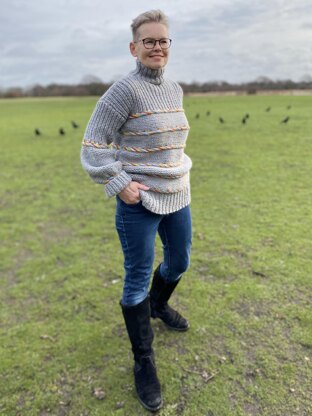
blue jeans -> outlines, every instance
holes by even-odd
[[[155,214],[148,210],[143,206],[141,201],[136,204],[126,204],[117,195],[116,218],[116,226],[124,256],[124,261],[125,277],[121,304],[131,306],[138,304],[145,299],[148,294],[149,285],[153,267],[154,257],[154,250],[156,234],[158,232],[163,245],[163,249],[164,259],[160,267],[160,275],[166,281],[174,281],[180,278],[182,274],[186,271],[190,263],[190,255],[192,240],[192,227],[190,205],[180,210],[170,214],[164,215]]]

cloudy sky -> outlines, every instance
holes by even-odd
[[[273,79],[292,79],[297,82],[306,74],[312,75],[312,0],[163,0],[155,1],[137,0],[133,1],[109,0],[0,0],[0,88],[15,86],[30,86],[38,83],[44,85],[54,82],[76,84],[89,74],[95,75],[105,82],[116,80],[134,68],[134,58],[129,54],[130,25],[133,18],[146,10],[160,8],[167,14],[171,22],[170,35],[173,40],[170,59],[166,71],[166,75],[177,81],[207,81],[224,80],[230,82],[243,82],[253,80],[260,76],[267,76]]]

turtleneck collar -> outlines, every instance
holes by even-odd
[[[137,58],[136,64],[136,68],[135,73],[140,75],[146,81],[154,84],[159,85],[164,81],[164,76],[163,78],[164,72],[164,68],[154,69],[147,67],[143,64]]]

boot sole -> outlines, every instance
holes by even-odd
[[[160,319],[165,325],[168,329],[180,332],[184,332],[188,330],[190,328],[190,324],[188,322],[188,326],[184,328],[181,328],[173,327],[169,325],[165,322],[160,317],[156,316],[151,316],[152,319]]]
[[[189,324],[188,326],[184,328],[180,328],[169,326],[168,324],[164,323],[165,325],[169,330],[181,332],[187,332],[185,331],[189,330],[190,326]]]
[[[161,403],[156,407],[151,407],[147,405],[147,404],[142,401],[138,395],[137,393],[137,396],[138,400],[143,407],[148,410],[152,412],[156,412],[162,408],[163,406],[163,400],[161,400]]]

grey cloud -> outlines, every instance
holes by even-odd
[[[304,23],[300,25],[300,28],[303,29],[312,30],[312,23]]]
[[[169,64],[166,70],[168,76],[181,81],[222,79],[234,82],[246,81],[264,75],[274,78],[283,77],[300,78],[301,74],[311,72],[311,46],[307,39],[307,33],[312,27],[308,17],[312,14],[312,3],[308,0],[297,0],[293,3],[283,0],[263,0],[257,3],[246,0],[178,0],[171,2],[163,0],[147,2],[138,0],[134,3],[129,3],[119,0],[109,3],[99,0],[57,0],[50,2],[39,0],[2,0],[0,23],[0,51],[1,57],[0,86],[21,85],[37,82],[45,83],[56,82],[77,82],[86,74],[95,74],[106,82],[126,73],[134,67],[134,61],[129,52],[130,28],[131,19],[147,8],[161,8],[168,14],[171,24],[171,32],[174,40]]]

